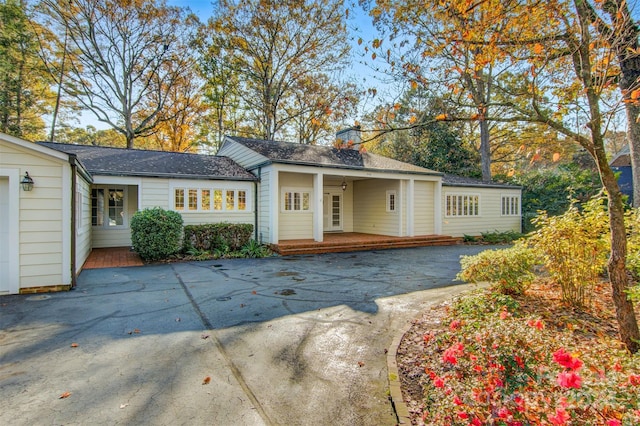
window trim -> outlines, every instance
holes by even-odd
[[[386,212],[389,213],[397,213],[398,211],[398,201],[397,190],[387,190],[386,193]]]
[[[521,195],[501,194],[501,202],[500,206],[501,216],[508,217],[521,217]],[[513,207],[513,200],[515,200],[515,207],[517,211],[515,213],[511,212],[511,207]],[[505,200],[509,200],[512,202],[508,202],[505,206]],[[505,207],[507,207],[508,212],[505,214]]]
[[[481,210],[482,198],[480,193],[460,192],[449,192],[445,193],[444,202],[444,209],[445,217],[450,218],[476,218],[481,216]],[[476,206],[474,210],[475,214],[469,214],[464,212],[464,210],[470,211],[464,204],[464,197],[470,197]],[[463,210],[462,214],[458,214],[457,212],[458,208],[454,209],[457,211],[454,215],[450,210],[450,205],[448,201],[449,197],[455,197],[456,200],[455,205]],[[458,198],[463,197],[462,200]]]
[[[90,188],[91,227],[95,229],[115,230],[120,229],[128,229],[129,225],[128,198],[128,185],[95,185]],[[93,222],[94,199],[93,192],[95,190],[103,190],[103,193],[113,190],[118,191],[122,191],[123,195],[123,221],[122,225],[108,226],[109,218],[108,214],[109,206],[107,199],[109,198],[107,193],[104,201],[103,199],[102,214],[102,225],[94,225]]]
[[[241,187],[230,187],[218,185],[175,185],[171,187],[170,193],[171,201],[171,209],[181,214],[203,213],[210,214],[237,213],[251,213],[250,194],[250,189]],[[183,197],[183,204],[182,208],[178,208],[176,202],[176,197],[177,191],[182,191]],[[203,191],[209,191],[209,209],[203,208]],[[221,202],[220,209],[216,209],[216,204],[215,199],[217,191],[221,191]],[[233,193],[233,209],[228,209],[228,193]],[[244,209],[240,209],[240,193],[244,192]],[[190,203],[190,198],[189,194],[193,191],[196,191],[195,203]],[[196,209],[191,209],[189,205],[195,205]]]
[[[280,194],[280,209],[281,213],[296,214],[306,214],[313,213],[314,209],[313,200],[313,189],[305,187],[282,187]],[[297,199],[299,204],[299,209],[291,208],[293,209],[286,209],[287,205],[286,198],[287,200],[286,193],[292,193],[292,204],[295,208],[296,194],[300,195]],[[308,208],[304,210],[305,196],[306,194],[308,197]]]

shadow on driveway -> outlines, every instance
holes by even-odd
[[[0,424],[100,423],[211,424],[395,424],[386,395],[386,367],[384,353],[398,329],[432,302],[459,291],[450,287],[459,268],[459,255],[473,254],[491,247],[455,246],[256,259],[223,260],[82,271],[75,291],[64,293],[0,297],[0,385],[4,392],[0,402]],[[58,399],[63,392],[72,392],[68,398]],[[441,288],[443,292],[424,291]]]

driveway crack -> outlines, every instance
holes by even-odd
[[[199,317],[207,331],[210,331],[212,339],[233,375],[245,394],[247,396],[266,425],[276,425],[269,417],[253,392],[246,382],[241,373],[216,335],[215,330],[211,322],[203,312],[190,291],[190,290],[172,264],[171,267],[174,274],[183,289],[196,313]]]

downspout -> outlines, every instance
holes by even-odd
[[[254,239],[262,245],[262,241],[259,241],[258,236],[259,238],[258,229],[258,198],[259,200],[258,193],[258,183],[261,182],[261,166],[258,169],[258,181],[254,181]]]
[[[76,216],[77,212],[76,205],[77,199],[76,195],[77,179],[77,158],[75,154],[69,154],[69,161],[71,168],[71,212],[70,237],[71,245],[70,249],[71,253],[71,289],[75,288],[77,284],[76,269],[76,228],[77,218]]]

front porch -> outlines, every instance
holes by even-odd
[[[409,237],[399,237],[351,232],[342,232],[338,233],[325,233],[322,242],[317,242],[312,239],[282,240],[277,244],[272,245],[271,248],[282,256],[290,255],[313,254],[340,252],[346,252],[370,250],[377,250],[397,248],[406,248],[430,246],[455,245],[460,243],[462,239],[448,236],[438,235],[428,235]]]

